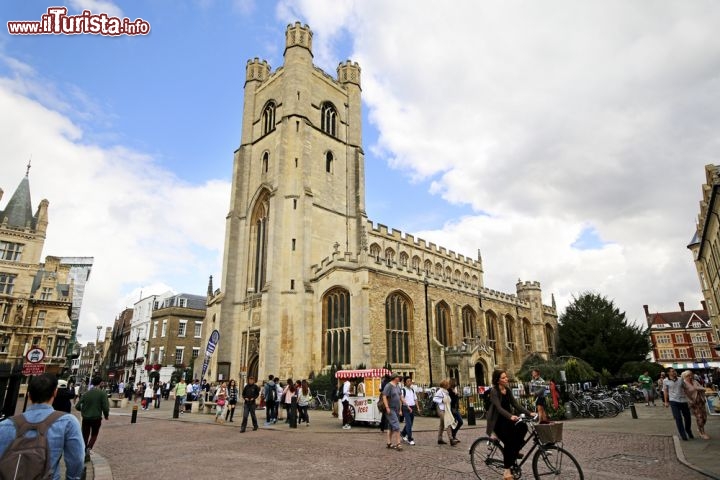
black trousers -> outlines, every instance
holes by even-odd
[[[499,416],[494,429],[497,436],[503,443],[504,463],[504,468],[509,469],[515,464],[520,450],[525,443],[525,439],[528,429],[525,423],[516,424],[502,416]]]

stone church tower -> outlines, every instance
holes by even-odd
[[[365,210],[364,163],[361,126],[361,71],[357,63],[341,62],[334,78],[313,65],[311,30],[298,22],[286,28],[284,64],[273,72],[267,63],[256,58],[247,62],[241,143],[235,152],[230,207],[227,217],[221,289],[208,288],[208,311],[203,330],[203,347],[215,328],[221,337],[209,366],[209,379],[243,378],[247,375],[307,378],[339,363],[346,368],[390,366],[395,370],[415,376],[419,382],[436,381],[445,376],[456,376],[461,383],[487,383],[487,373],[498,364],[513,370],[529,352],[552,353],[557,323],[555,307],[542,306],[538,282],[518,282],[517,295],[505,294],[484,288],[482,261],[465,257],[368,220]],[[194,367],[198,373],[202,357]]]

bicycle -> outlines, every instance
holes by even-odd
[[[309,403],[309,408],[313,410],[319,409],[328,411],[332,409],[332,407],[325,394],[318,393]]]
[[[562,424],[546,425],[535,425],[536,416],[532,419],[521,416],[519,421],[528,424],[528,435],[523,442],[523,446],[532,441],[532,448],[524,454],[520,463],[516,462],[511,469],[514,479],[522,479],[522,465],[532,457],[532,469],[534,478],[538,479],[545,476],[553,476],[558,478],[584,480],[583,471],[575,457],[562,447],[555,443],[561,443]],[[501,443],[497,438],[487,437],[479,437],[470,448],[470,458],[474,473],[481,480],[501,478],[504,472],[503,449]]]

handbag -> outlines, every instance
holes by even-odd
[[[215,404],[221,407],[225,405],[225,400],[223,399],[218,399]]]

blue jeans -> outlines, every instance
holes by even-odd
[[[691,426],[691,416],[689,407],[687,402],[681,402],[669,401],[670,405],[679,435],[683,440],[687,440],[692,435]]]
[[[414,440],[413,437],[412,430],[414,418],[414,414],[412,409],[406,405],[402,405],[402,410],[404,421],[404,426],[401,432],[401,437],[407,437],[408,441]]]
[[[459,430],[463,425],[463,421],[462,417],[457,409],[452,409],[451,411],[457,423],[455,428],[452,430],[452,434],[453,438],[456,438],[456,435]]]

